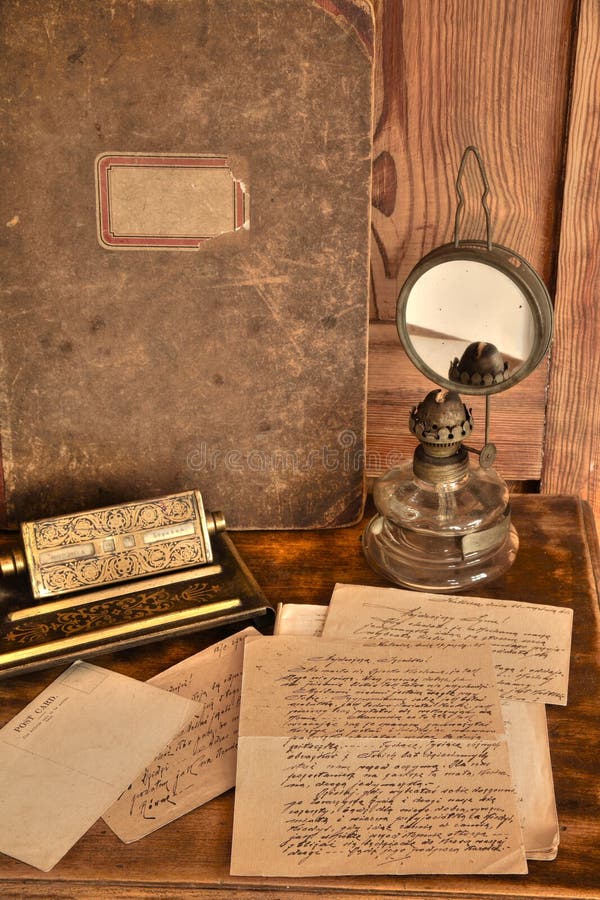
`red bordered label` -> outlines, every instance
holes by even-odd
[[[111,153],[99,155],[96,160],[98,236],[102,246],[111,249],[154,249],[195,250],[208,240],[249,227],[247,190],[243,182],[235,178],[226,157],[194,155],[166,155]]]

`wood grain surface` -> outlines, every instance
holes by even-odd
[[[481,151],[489,178],[493,241],[515,249],[535,267],[552,292],[556,267],[574,20],[576,0],[484,0],[377,0],[377,19],[371,268],[371,318],[392,321],[400,287],[418,260],[433,248],[453,240],[456,203],[455,180],[464,147],[474,143]],[[393,331],[371,325],[367,449],[368,471],[373,474],[386,467],[380,463],[393,450],[403,458],[413,453],[406,427],[409,409],[429,387],[405,356]],[[544,362],[535,375],[492,402],[493,438],[499,445],[498,469],[508,478],[540,479],[542,463],[547,366]],[[472,157],[465,172],[466,207],[460,237],[485,237],[480,201],[483,188]],[[560,490],[577,490],[563,479]],[[478,424],[483,422],[474,403]]]
[[[377,11],[379,28],[376,54],[372,264],[374,309],[377,319],[393,320],[399,288],[416,262],[430,250],[452,239],[456,204],[455,181],[462,152],[469,144],[477,145],[484,159],[490,184],[494,241],[512,248],[529,260],[548,284],[553,278],[555,242],[559,221],[563,158],[574,0],[485,0],[380,0]],[[483,237],[480,207],[481,183],[471,159],[467,171],[466,197],[469,201],[461,237]]]
[[[600,363],[600,163],[600,7],[597,0],[583,0],[578,31],[578,45],[575,65],[556,297],[555,341],[552,354],[545,455],[542,488],[549,492],[569,490],[588,499],[600,522]]]
[[[574,625],[568,707],[547,707],[561,840],[557,861],[530,863],[528,876],[494,877],[377,877],[286,880],[230,877],[228,873],[234,795],[231,791],[140,841],[124,846],[100,820],[50,873],[45,874],[5,856],[0,856],[0,896],[10,898],[140,898],[238,900],[324,897],[349,896],[360,899],[401,897],[470,900],[507,898],[549,900],[599,897],[600,845],[598,838],[600,799],[597,788],[600,773],[598,708],[600,704],[600,614],[593,570],[597,552],[595,533],[590,529],[585,506],[578,498],[525,495],[513,497],[513,520],[520,534],[521,548],[515,564],[505,576],[478,592],[487,596],[573,607]],[[360,547],[361,526],[320,532],[271,532],[235,534],[235,541],[271,602],[328,602],[335,582],[386,584],[366,566]],[[100,657],[97,664],[144,680],[226,635],[221,630]],[[2,723],[12,717],[60,673],[56,668],[0,682]]]

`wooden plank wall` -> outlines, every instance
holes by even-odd
[[[531,261],[553,293],[557,255],[575,8],[573,0],[376,0],[378,27],[376,62],[370,365],[368,419],[368,472],[375,475],[393,462],[412,456],[414,440],[407,431],[408,411],[431,387],[411,365],[401,348],[393,321],[398,291],[413,266],[428,250],[452,240],[456,205],[455,178],[464,148],[474,143],[484,158],[491,189],[490,201],[494,241],[512,248]],[[499,447],[497,467],[507,480],[541,478],[548,365],[547,361],[521,385],[492,399],[492,438]],[[467,169],[467,206],[462,236],[484,238],[480,201],[481,189],[474,164]],[[483,404],[473,402],[477,428],[472,443],[483,444]]]
[[[600,524],[600,164],[600,6],[597,0],[582,0],[578,31],[578,41],[574,72],[556,298],[555,336],[550,382],[546,444],[542,488],[549,493],[577,493],[590,502]]]

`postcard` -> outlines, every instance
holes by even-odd
[[[44,691],[0,730],[0,851],[44,871],[49,871],[96,821],[140,772],[199,708],[195,702],[164,690],[79,660],[66,670]]]

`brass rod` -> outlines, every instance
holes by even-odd
[[[122,638],[153,628],[205,616],[226,610],[240,607],[243,603],[238,597],[230,600],[216,602],[179,611],[156,616],[141,620],[99,629],[84,635],[75,635],[41,645],[25,648],[0,655],[0,667],[25,660],[31,657],[50,654],[56,651],[63,651],[75,648],[83,648],[91,644],[117,637]]]
[[[220,574],[222,569],[221,565],[207,565],[194,569],[188,569],[166,576],[142,579],[128,584],[124,591],[123,583],[109,588],[92,591],[87,594],[49,602],[10,612],[7,617],[9,621],[17,621],[69,609],[80,606],[115,598],[125,598],[143,590],[152,589]]]

